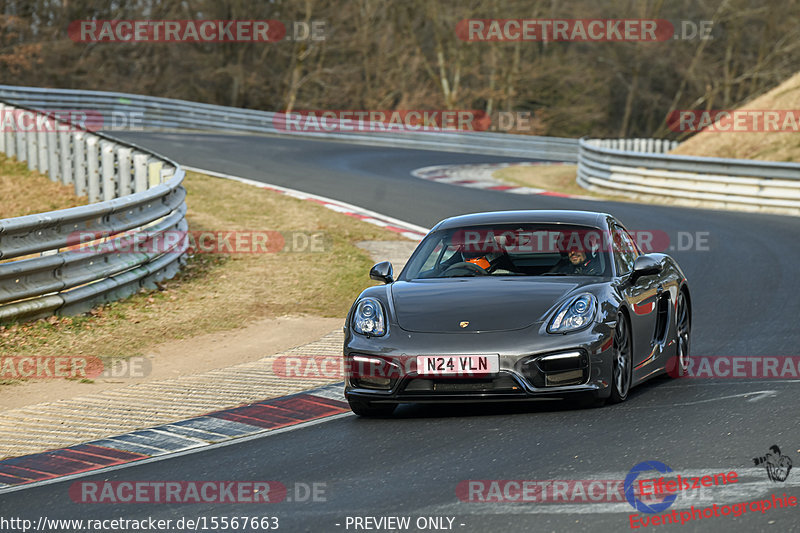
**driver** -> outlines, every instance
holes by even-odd
[[[514,268],[502,242],[495,235],[493,243],[489,243],[481,242],[479,246],[473,246],[463,242],[458,244],[459,251],[441,265],[445,271],[452,266],[460,262],[465,262],[480,268],[485,274],[498,273],[511,273]]]
[[[588,258],[585,252],[579,246],[572,246],[567,253],[567,262],[556,267],[553,271],[554,272],[570,275],[599,275],[602,271],[596,258]]]

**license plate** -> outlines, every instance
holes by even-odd
[[[417,373],[420,375],[434,375],[467,376],[483,375],[495,373],[499,372],[499,355],[471,355],[425,356],[417,356]]]

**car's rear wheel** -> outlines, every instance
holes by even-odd
[[[617,320],[613,341],[612,381],[611,394],[608,400],[609,403],[619,403],[626,400],[629,392],[632,380],[632,347],[629,321],[624,313],[618,313]]]
[[[348,398],[348,402],[351,410],[357,415],[361,417],[388,417],[395,411],[396,406],[392,404],[377,404],[367,401],[358,399]]]
[[[689,302],[685,292],[683,290],[679,292],[676,308],[676,342],[677,346],[676,350],[677,368],[670,374],[676,377],[684,376],[688,371],[690,345],[691,323],[691,313],[689,307]]]

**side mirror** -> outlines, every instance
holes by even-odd
[[[385,283],[390,283],[394,281],[393,276],[393,268],[391,262],[387,261],[383,261],[374,265],[371,269],[369,274],[371,279]]]
[[[652,275],[660,273],[663,267],[661,262],[652,256],[644,254],[639,256],[635,259],[631,275],[631,280],[634,281],[640,277],[645,276]]]

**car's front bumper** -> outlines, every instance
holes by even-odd
[[[584,331],[558,335],[542,334],[542,324],[537,324],[523,330],[504,332],[452,334],[411,333],[395,327],[391,336],[367,338],[352,333],[346,334],[344,350],[345,364],[345,395],[351,399],[387,404],[410,403],[507,401],[557,398],[589,393],[599,398],[609,397],[612,378],[612,337],[614,325],[599,323]],[[460,355],[497,354],[499,358],[499,372],[479,377],[450,376],[423,376],[416,372],[416,356],[421,355]],[[354,361],[354,356],[360,361],[380,359],[386,364],[373,367],[370,379],[363,380],[363,366]],[[553,356],[573,353],[581,355],[567,357],[565,363],[553,366]],[[386,379],[372,380],[377,373]]]

